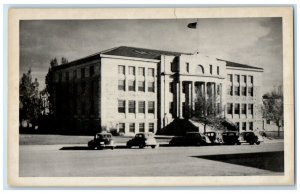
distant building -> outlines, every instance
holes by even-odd
[[[261,77],[263,69],[247,65],[235,63],[202,55],[198,53],[194,54],[162,51],[121,46],[85,57],[54,68],[54,80],[56,84],[56,91],[55,114],[62,128],[68,130],[75,130],[83,132],[92,133],[101,129],[112,130],[127,134],[133,134],[139,132],[156,132],[164,128],[176,118],[184,118],[195,105],[196,92],[206,98],[213,95],[216,97],[215,104],[223,110],[222,115],[237,125],[240,130],[251,130],[262,127],[262,117],[259,110],[262,102],[261,87]]]

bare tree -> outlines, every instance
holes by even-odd
[[[282,89],[279,87],[277,90],[275,89],[271,91],[271,92],[264,95],[263,96],[263,108],[262,106],[263,117],[266,119],[274,122],[278,128],[278,136],[280,136],[280,127],[282,127],[283,123],[284,116],[283,113],[283,96]]]

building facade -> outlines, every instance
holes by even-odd
[[[61,128],[81,132],[93,133],[102,130],[110,131],[114,130],[128,135],[140,132],[156,132],[168,126],[174,119],[188,118],[190,111],[194,110],[198,99],[213,99],[214,106],[220,110],[222,116],[235,123],[240,130],[253,130],[262,127],[262,119],[260,111],[262,100],[260,88],[263,69],[247,65],[235,63],[203,55],[198,53],[192,54],[145,49],[122,46],[108,50],[62,65],[53,68],[54,73],[52,78],[56,87],[55,107],[54,111]]]

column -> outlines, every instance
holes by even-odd
[[[195,106],[194,101],[195,103],[195,83],[193,80],[191,83],[191,109],[194,110]]]
[[[181,81],[179,81],[179,89],[178,87],[179,91],[178,90],[179,98],[179,107],[178,105],[179,111],[179,118],[182,118],[183,117],[182,102],[182,90],[183,84],[182,86],[183,82]]]
[[[180,100],[179,101],[180,91],[179,82],[176,82],[176,116],[179,117],[180,115],[179,107],[180,108],[179,106]]]

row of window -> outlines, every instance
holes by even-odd
[[[247,123],[245,122],[241,122],[241,126],[240,127],[240,122],[237,122],[235,123],[238,129],[240,130],[240,129],[244,131],[248,130],[247,129]],[[253,131],[253,122],[249,122],[248,124],[249,128],[249,130]]]
[[[128,66],[128,74],[131,75],[136,75],[136,67],[134,66]],[[123,65],[119,65],[118,68],[118,74],[125,75],[125,66]],[[143,67],[138,67],[138,75],[141,76],[145,76],[145,68]],[[153,77],[154,77],[155,73],[154,72],[154,68],[148,68],[147,73],[148,76]]]
[[[136,91],[136,81],[134,80],[129,80],[128,83],[128,87],[127,91]],[[118,90],[121,91],[126,91],[126,89],[125,80],[118,80]],[[148,84],[147,88],[148,90],[146,91],[151,92],[155,92],[155,85],[154,81],[149,81]],[[145,92],[145,81],[138,81],[138,91],[143,92]]]
[[[197,65],[196,68],[196,73],[206,74],[205,73],[205,71],[203,66],[201,65]],[[177,68],[176,70],[176,63],[172,62],[171,65],[171,70],[172,72],[176,72]],[[190,71],[190,65],[191,64],[187,63],[185,65],[185,70],[188,74]],[[213,66],[211,63],[209,66],[209,72],[212,76],[213,72]],[[219,75],[220,73],[220,69],[218,65],[216,69],[216,74]]]
[[[253,83],[253,76],[247,75],[249,76],[245,75],[229,74],[227,76],[227,80],[232,83],[232,82],[237,83],[247,83],[247,79],[248,79],[248,83],[254,84]],[[240,79],[241,77],[241,81]]]
[[[253,113],[253,104],[247,104],[231,103],[227,103],[227,114],[248,114],[252,115]],[[248,106],[248,110],[247,108]],[[234,109],[234,113],[233,111]]]
[[[86,68],[84,67],[83,66],[80,70],[80,78],[83,79],[86,77]],[[91,76],[95,75],[95,69],[93,65],[91,66],[89,66],[89,77],[93,77]],[[73,79],[77,79],[78,77],[78,70],[76,69],[74,70],[73,71]],[[69,81],[70,79],[70,74],[67,70],[67,72],[65,72],[65,81]],[[63,74],[63,72],[59,72],[59,82],[63,81],[62,80]]]
[[[129,132],[132,133],[136,133],[136,124],[134,123],[129,123]],[[125,123],[119,123],[119,133],[125,133],[126,127],[125,128]],[[145,132],[145,123],[140,123],[139,122],[138,127],[139,132]],[[150,132],[154,133],[154,123],[148,123],[148,132]]]
[[[253,87],[248,87],[248,91],[246,86],[239,87],[241,86],[228,86],[227,89],[227,95],[233,96],[234,93],[234,96],[251,96],[255,95],[253,93]]]
[[[138,113],[145,113],[145,105],[146,101],[139,101],[129,100],[128,103],[128,113],[136,113],[136,102],[138,105]],[[124,100],[118,100],[118,112],[121,113],[125,113],[126,107],[126,101]],[[155,110],[155,102],[153,101],[148,101],[148,113],[154,114]]]

